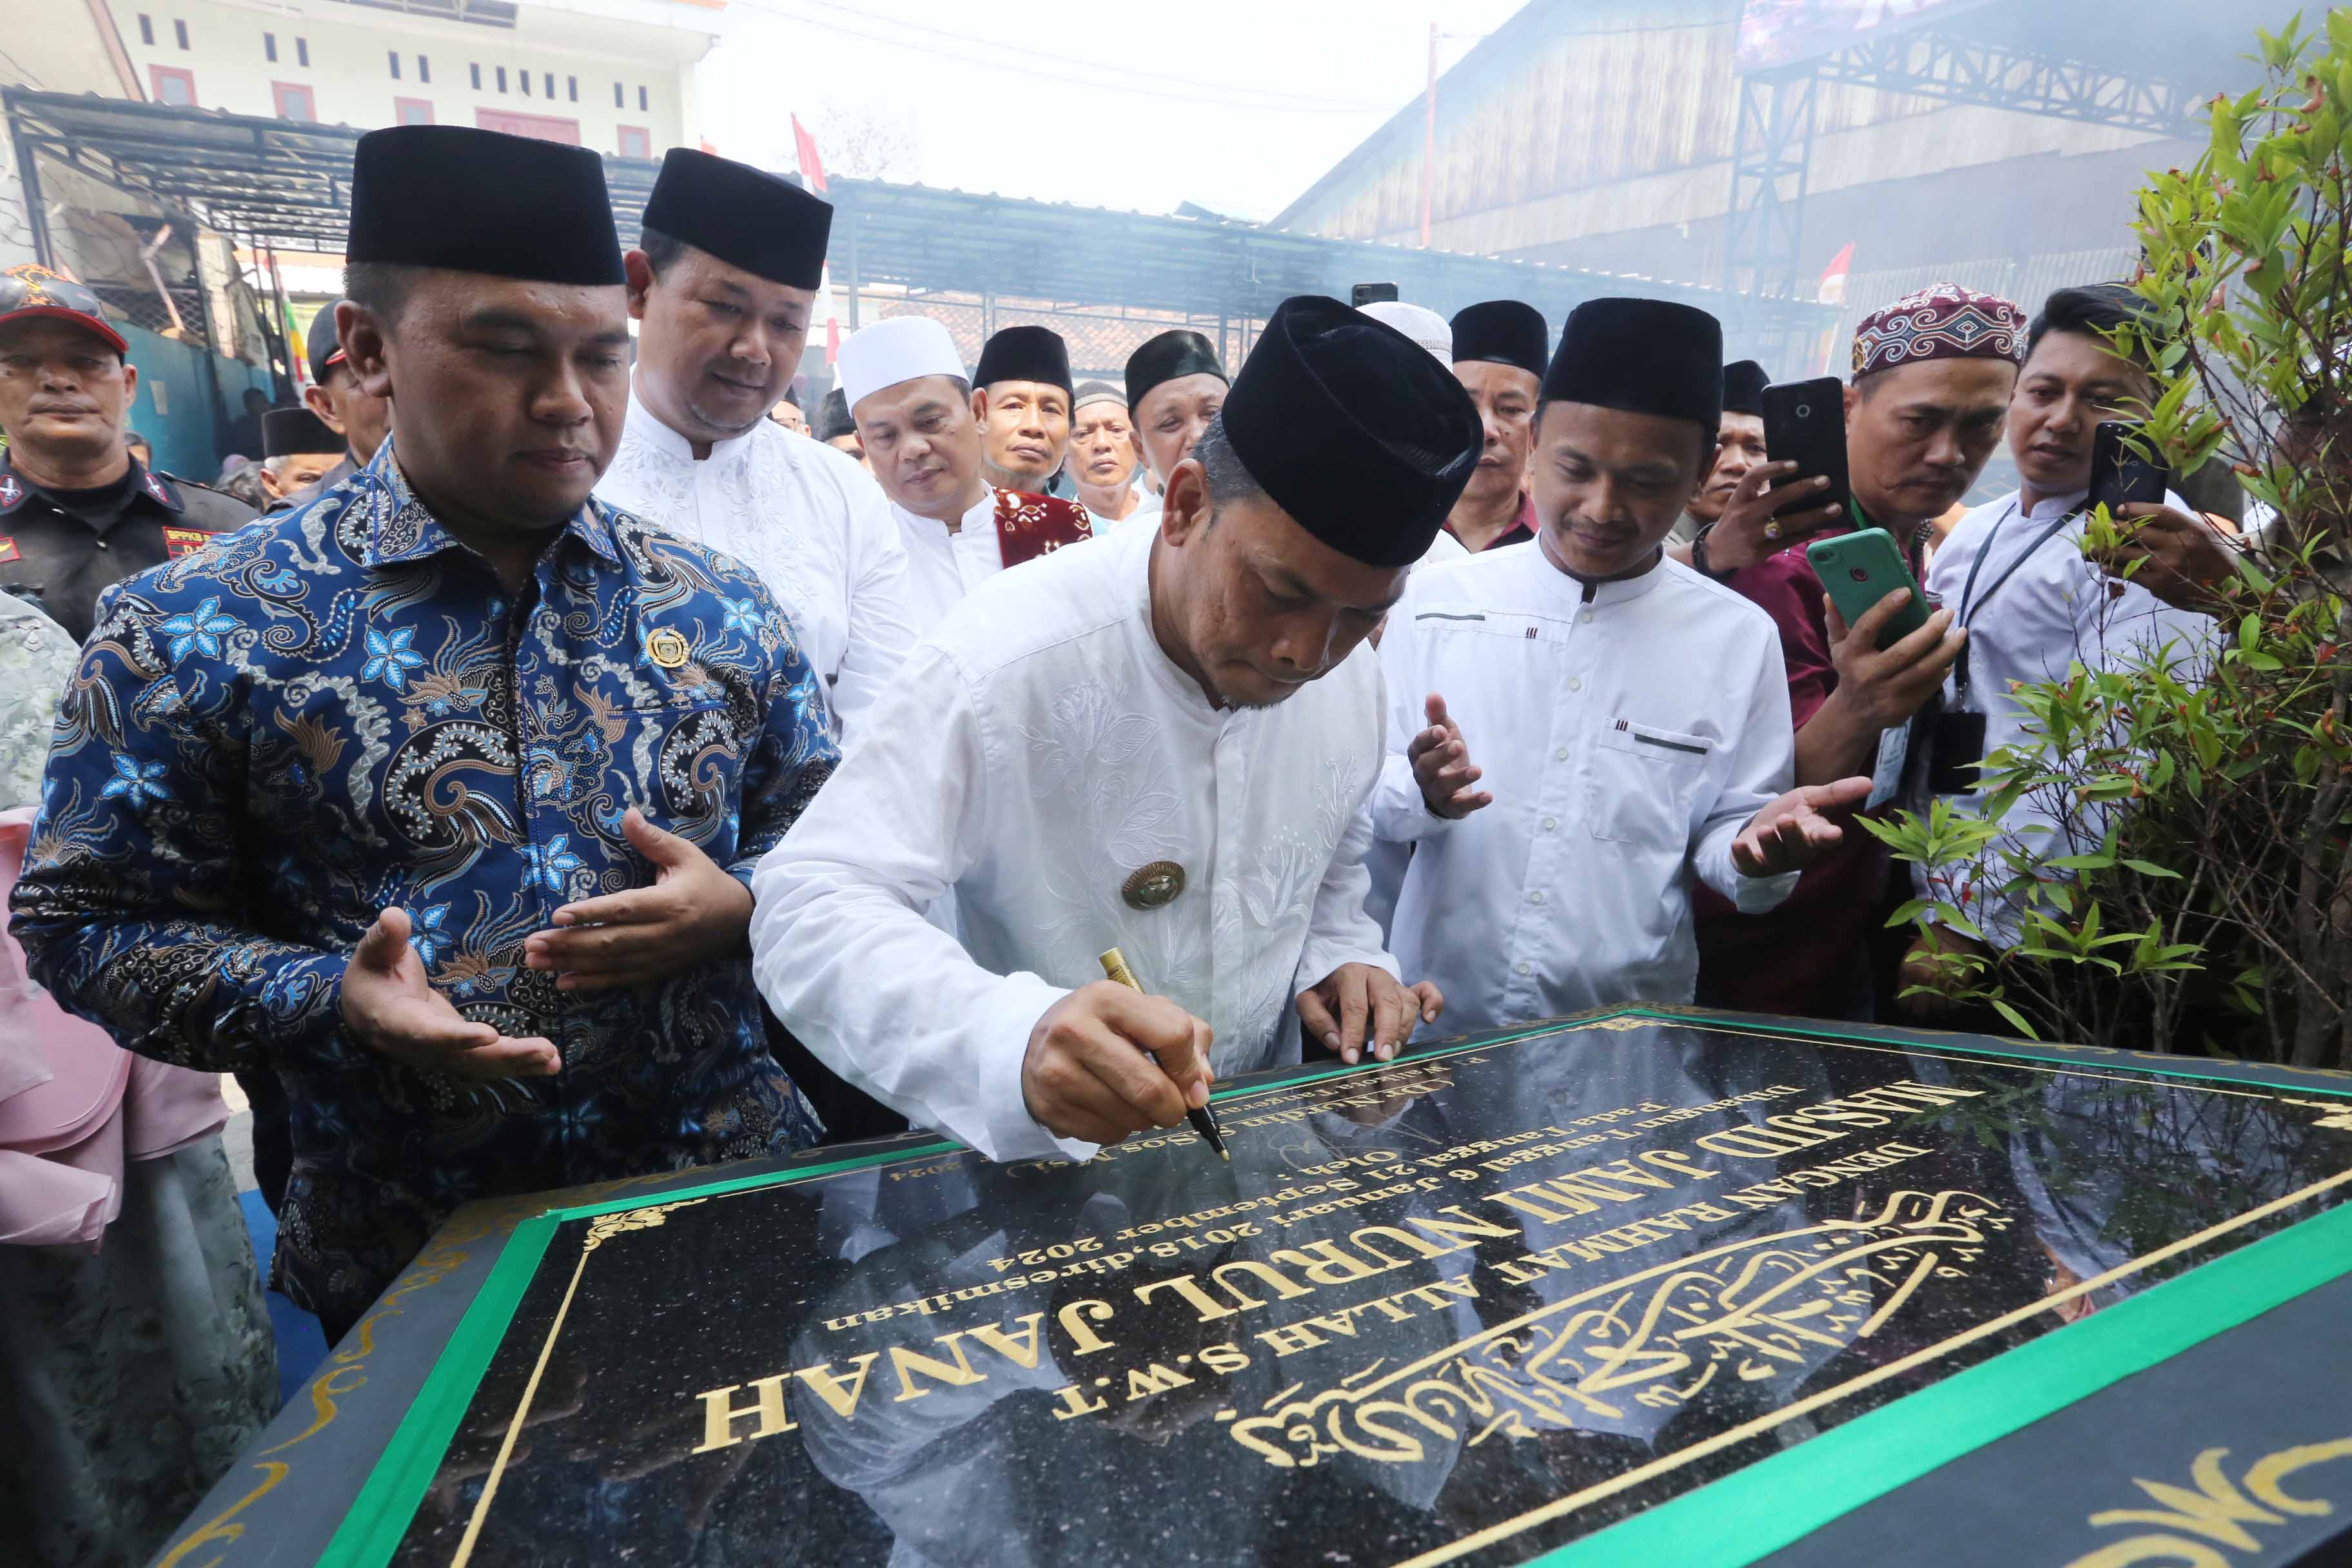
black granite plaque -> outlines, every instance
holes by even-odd
[[[402,1439],[435,1441],[421,1503],[385,1481],[380,1560],[413,1564],[630,1562],[654,1563],[1517,1563],[1696,1491],[1858,1421],[1913,1412],[1916,1435],[1941,1430],[1939,1399],[2006,1358],[2072,1351],[1981,1398],[2065,1401],[2068,1379],[2101,1387],[2166,1353],[2148,1334],[2166,1284],[2326,1216],[2352,1184],[2352,1114],[2266,1084],[2148,1076],[2089,1061],[2003,1060],[1914,1044],[1804,1039],[1716,1025],[1622,1017],[1223,1099],[1230,1166],[1181,1129],[1114,1147],[1093,1163],[993,1165],[956,1149],[795,1180],[773,1175],[593,1212],[559,1211],[509,1260],[520,1293],[468,1326],[496,1340],[476,1384],[457,1344],[435,1379],[461,1378],[454,1432],[413,1418]]]

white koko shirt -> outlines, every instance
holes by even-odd
[[[1586,585],[1552,564],[1537,540],[1417,570],[1389,619],[1379,651],[1387,679],[1390,753],[1370,808],[1381,838],[1415,844],[1390,932],[1404,973],[1441,986],[1449,1030],[1480,1030],[1619,1002],[1688,1003],[1695,994],[1697,955],[1685,873],[1694,873],[1750,913],[1772,908],[1795,886],[1796,874],[1750,879],[1733,868],[1730,846],[1753,814],[1792,784],[1793,736],[1781,650],[1769,616],[1738,595],[1666,557],[1639,578]],[[1444,697],[1494,802],[1458,822],[1430,815],[1404,753],[1433,691]]]
[[[1000,535],[995,520],[998,492],[994,487],[984,487],[981,500],[963,515],[959,531],[950,532],[944,523],[909,511],[894,501],[887,504],[909,564],[913,613],[919,635],[929,635],[969,592],[1004,569]]]
[[[812,666],[825,680],[840,738],[851,738],[919,635],[906,555],[880,487],[847,455],[763,419],[746,436],[713,444],[709,458],[695,460],[688,442],[646,409],[632,392],[620,447],[595,489],[599,497],[682,538],[721,552],[752,568],[788,614]]]
[[[2044,499],[2027,513],[2017,492],[1974,509],[1962,517],[1933,557],[1924,587],[1932,599],[1956,612],[1969,630],[1969,686],[1964,708],[1986,715],[1985,753],[2032,743],[2032,721],[2011,689],[2064,679],[2076,662],[2092,670],[2117,668],[2166,649],[2176,658],[2181,679],[2200,681],[2215,650],[2220,627],[2210,616],[2171,607],[2137,583],[2109,574],[2082,552],[2086,490]],[[2099,849],[2112,814],[2092,807],[2055,813],[2049,790],[2034,790],[2015,803],[2003,819],[2002,847],[2042,860]],[[1943,868],[1932,883],[1925,868],[1911,866],[1915,892],[1957,904],[2000,950],[2019,942],[2021,906],[1998,891],[2011,871],[1996,851],[1985,858],[1989,876],[1979,878],[1973,866]],[[1957,669],[1945,679],[1946,707],[1961,707]],[[1956,805],[1979,815],[1984,796],[1974,792],[1952,797]],[[2168,491],[2165,505],[2195,515],[2189,504]]]
[[[1275,708],[1220,710],[1166,657],[1149,626],[1148,572],[1156,530],[1136,529],[1045,556],[981,586],[915,649],[857,749],[754,875],[753,965],[762,994],[794,1034],[842,1077],[917,1121],[963,1139],[992,1159],[1092,1154],[1091,1145],[1052,1138],[1025,1110],[1020,1075],[1033,1025],[1068,991],[1103,977],[1097,955],[1118,945],[1145,989],[1170,996],[1213,1027],[1213,1064],[1221,1076],[1272,1066],[1296,1047],[1285,1025],[1296,994],[1351,961],[1396,971],[1362,909],[1370,824],[1363,810],[1383,755],[1381,673],[1368,646]],[[1159,908],[1132,908],[1121,891],[1137,870],[1164,860],[1182,868],[1183,890]],[[952,889],[968,952],[919,912]]]

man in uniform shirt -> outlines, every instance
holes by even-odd
[[[1124,381],[1138,447],[1155,489],[1149,510],[1159,510],[1160,496],[1176,465],[1190,457],[1196,442],[1225,401],[1230,384],[1212,343],[1198,331],[1175,328],[1147,340],[1129,357],[1124,368]]]
[[[127,342],[104,319],[102,305],[88,289],[40,267],[22,266],[0,274],[0,426],[9,439],[0,457],[0,587],[41,608],[78,641],[89,637],[100,593],[125,576],[190,552],[251,519],[255,510],[225,495],[154,473],[131,456],[123,436],[139,374],[127,362]]]
[[[1724,410],[1712,468],[1669,537],[1673,545],[1688,545],[1701,531],[1720,520],[1740,479],[1768,459],[1760,396],[1769,378],[1759,363],[1745,359],[1724,366]]]
[[[1140,458],[1134,437],[1126,393],[1107,382],[1090,381],[1077,387],[1069,445],[1068,467],[1076,485],[1076,498],[1087,510],[1097,535],[1136,513],[1144,504],[1134,482]]]
[[[1059,484],[1068,441],[1074,392],[1066,346],[1060,335],[1042,326],[1019,325],[1002,329],[986,341],[974,371],[971,409],[983,440],[983,474],[988,483],[1000,489],[1040,495],[1067,493],[1070,487]]]
[[[975,585],[998,572],[1091,536],[1088,516],[1075,501],[996,488],[983,475],[983,447],[974,397],[947,328],[929,318],[903,315],[866,326],[845,341],[835,365],[867,459],[889,502],[909,564],[917,632],[929,632]]]
[[[308,488],[295,491],[288,499],[292,505],[301,505],[331,489],[372,459],[389,430],[390,410],[387,400],[367,391],[349,364],[340,344],[336,321],[339,300],[325,305],[313,319],[306,342],[311,383],[303,392],[304,405],[341,437],[343,458]]]
[[[1440,998],[1403,985],[1363,907],[1364,801],[1381,768],[1381,677],[1367,638],[1443,523],[1478,453],[1478,420],[1458,382],[1402,335],[1333,300],[1307,297],[1279,306],[1195,455],[1174,467],[1157,528],[1123,527],[1091,549],[1065,552],[982,587],[911,655],[874,731],[756,877],[755,964],[771,1006],[821,1058],[878,1098],[1001,1160],[1060,1153],[1073,1159],[1205,1101],[1208,1077],[1273,1066],[1287,1050],[1286,1012],[1352,1061],[1368,1047],[1385,1058]],[[1097,954],[1118,945],[1149,997],[1100,980]],[[951,889],[961,918],[962,947],[919,912]]]
[[[270,513],[290,509],[294,493],[316,488],[329,472],[348,459],[344,438],[308,406],[272,409],[264,416],[262,475],[265,492],[271,498]]]
[[[1751,910],[1786,897],[1800,868],[1841,835],[1822,813],[1862,801],[1868,779],[1793,791],[1787,687],[1769,616],[1663,554],[1662,542],[1713,459],[1721,392],[1719,326],[1705,311],[1650,300],[1599,300],[1577,308],[1544,380],[1535,431],[1538,540],[1421,571],[1391,616],[1380,649],[1391,713],[1390,752],[1371,809],[1381,837],[1416,844],[1391,933],[1405,972],[1427,973],[1444,991],[1461,1027],[1478,1029],[1612,1003],[1691,1001],[1698,965],[1686,888],[1693,876]]]
[[[1517,300],[1492,300],[1466,307],[1451,320],[1454,370],[1480,409],[1486,441],[1478,468],[1447,522],[1448,531],[1472,553],[1533,539],[1535,525],[1532,500],[1525,483],[1534,414],[1548,358],[1549,331],[1541,313]]]
[[[829,774],[836,756],[815,679],[774,603],[750,569],[595,500],[590,490],[618,439],[627,392],[626,289],[600,159],[583,149],[465,128],[406,126],[369,132],[356,145],[341,337],[354,371],[394,406],[394,434],[364,470],[303,510],[240,531],[110,594],[66,704],[15,915],[32,970],[59,999],[140,1053],[205,1070],[274,1070],[289,1089],[294,1156],[274,1273],[280,1288],[341,1335],[460,1203],[803,1147],[820,1130],[768,1049],[743,949],[751,870]]]
[[[825,681],[840,740],[850,741],[916,637],[906,555],[882,493],[853,461],[822,444],[800,438],[765,416],[797,372],[824,258],[832,210],[823,200],[774,175],[693,149],[670,149],[646,205],[640,247],[627,255],[631,314],[641,323],[627,419],[618,450],[596,489],[603,500],[751,566],[791,617],[811,662]]]

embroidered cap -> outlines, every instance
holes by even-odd
[[[1865,315],[1857,326],[1852,353],[1852,374],[1856,378],[1903,364],[1953,358],[1985,358],[2018,362],[2023,344],[2025,319],[2019,308],[2005,298],[1940,281]]]
[[[1451,364],[1455,357],[1452,328],[1444,318],[1422,306],[1393,300],[1370,302],[1360,308],[1364,314],[1389,326],[1424,349],[1442,363]]]
[[[1128,395],[1121,388],[1109,383],[1090,379],[1077,386],[1073,405],[1073,414],[1095,403],[1109,402],[1118,404],[1123,407],[1129,406]]]

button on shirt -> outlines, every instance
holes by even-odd
[[[125,577],[200,548],[216,532],[235,530],[257,515],[252,509],[228,496],[157,475],[132,459],[117,495],[84,491],[66,492],[62,500],[25,479],[0,450],[0,587],[41,607],[79,642],[89,635],[100,593]]]
[[[1553,565],[1538,541],[1418,571],[1389,620],[1379,652],[1387,679],[1390,753],[1370,805],[1380,837],[1416,844],[1390,934],[1403,976],[1435,981],[1446,995],[1448,1026],[1473,1031],[1623,1001],[1689,1002],[1697,965],[1686,883],[1691,873],[1752,911],[1785,898],[1796,877],[1742,878],[1731,865],[1731,844],[1754,813],[1791,785],[1794,741],[1778,640],[1769,616],[1731,592],[1666,558],[1640,577],[1587,586]],[[1404,753],[1432,692],[1444,697],[1494,803],[1457,822],[1429,814]]]
[[[905,552],[886,496],[853,458],[762,419],[745,436],[714,443],[706,459],[695,460],[690,443],[647,410],[632,393],[621,446],[595,489],[598,497],[678,535],[751,565],[793,622],[806,656],[825,681],[841,737],[850,739],[917,637]]]
[[[2029,720],[2011,687],[2063,680],[2076,661],[2092,670],[2120,668],[2138,653],[2168,648],[2185,662],[2180,673],[2193,681],[2210,662],[2219,630],[2210,616],[2172,608],[2137,583],[2107,573],[2081,552],[2087,518],[2078,514],[2037,547],[2053,524],[2082,509],[2088,491],[2047,498],[2024,512],[2015,493],[1966,513],[1933,558],[1925,587],[1929,596],[1966,618],[1970,683],[1967,709],[1986,714],[1985,753],[2032,742]],[[2095,850],[2105,837],[2105,812],[2052,813],[2041,791],[2018,801],[2004,819],[2008,847],[2042,859]],[[1912,867],[1915,890],[1958,904],[1999,948],[2015,945],[2021,910],[1990,887],[2008,878],[1997,853],[1988,865],[1991,877],[1960,875],[1959,883],[1976,883],[1969,900],[1958,900],[1951,868],[1939,868],[1933,879],[1924,868]],[[1946,679],[1946,707],[1960,706],[1956,671]],[[1951,797],[1964,810],[1981,810],[1980,794]],[[2185,500],[2168,492],[2165,505],[2194,515]]]
[[[632,805],[744,880],[813,796],[836,760],[817,682],[767,591],[747,568],[593,500],[566,524],[514,595],[405,486],[388,443],[366,469],[310,507],[247,529],[111,591],[68,700],[14,912],[34,973],[68,1005],[144,1056],[206,1070],[275,1069],[289,1090],[293,1157],[275,1274],[289,1296],[337,1321],[356,1316],[459,1203],[801,1147],[820,1130],[768,1050],[747,960],[726,959],[644,986],[572,994],[523,963],[522,942],[566,902],[652,881],[619,826]],[[408,1068],[342,1033],[339,994],[349,952],[386,906],[409,911],[414,948],[434,986],[467,1017],[558,1045],[561,1075],[484,1083]]]

